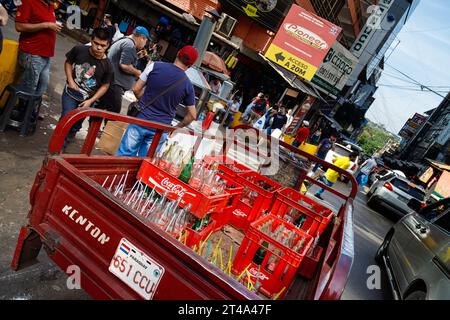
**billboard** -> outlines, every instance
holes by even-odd
[[[326,56],[315,76],[313,77],[311,82],[317,86],[321,90],[328,94],[333,95],[337,97],[346,84],[354,68],[357,64],[358,60],[354,55],[338,42],[336,41]]]
[[[342,29],[328,21],[311,13],[296,5],[293,5],[281,26],[273,41],[265,54],[268,59],[280,65],[291,72],[309,81],[313,78],[330,49],[335,42]]]
[[[294,2],[294,0],[221,0],[220,2],[223,7],[226,8],[231,6],[243,13],[250,18],[256,21],[263,26],[271,31],[276,32],[280,23],[286,15],[289,9]]]

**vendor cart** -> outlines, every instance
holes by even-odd
[[[42,246],[50,258],[64,271],[73,265],[79,266],[81,273],[81,286],[93,299],[222,299],[255,300],[264,298],[216,266],[210,263],[181,241],[144,219],[115,197],[103,187],[106,176],[118,175],[125,176],[125,183],[130,186],[136,181],[139,170],[149,158],[105,156],[93,156],[92,152],[103,120],[127,122],[155,129],[156,135],[147,155],[152,159],[163,132],[172,132],[176,128],[99,110],[72,111],[58,124],[51,139],[46,157],[40,170],[37,174],[30,196],[31,208],[28,217],[28,224],[21,228],[16,249],[12,261],[12,269],[17,271],[35,263]],[[314,226],[314,234],[307,234],[313,229],[296,229],[296,233],[305,237],[308,246],[314,241],[319,247],[312,255],[295,253],[295,262],[289,262],[289,275],[294,279],[283,290],[282,299],[339,299],[344,289],[353,262],[353,200],[356,195],[356,180],[346,172],[280,141],[283,147],[313,161],[317,161],[326,167],[332,167],[341,174],[349,177],[353,187],[349,195],[342,194],[302,174],[298,181],[298,187],[306,180],[319,185],[343,199],[343,205],[332,215],[303,195],[296,196],[308,206],[306,225]],[[264,220],[251,222],[244,243],[255,243],[259,237],[266,237],[259,226],[270,217],[279,224],[287,222],[281,220],[289,205],[298,206],[298,199],[291,195],[297,191],[281,188],[274,192],[273,202],[267,205]],[[85,117],[91,117],[92,122],[80,154],[61,154],[65,136],[73,125]],[[185,134],[195,137],[198,145],[205,136],[185,129]],[[224,142],[222,151],[225,157],[229,147]],[[232,266],[239,271],[244,259]],[[126,256],[134,259],[133,264],[126,265]],[[241,248],[238,254],[245,258],[245,250]],[[278,283],[270,283],[274,288]],[[249,152],[255,152],[246,146]]]

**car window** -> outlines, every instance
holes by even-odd
[[[421,201],[423,201],[425,194],[423,191],[404,181],[397,178],[393,178],[391,182],[394,186],[406,193]]]
[[[428,221],[433,222],[437,221],[447,213],[450,211],[450,198],[428,206],[423,209],[419,212],[421,216],[428,220]]]
[[[446,213],[445,213],[438,218],[434,223],[436,225],[440,227],[444,230],[450,233],[450,210],[447,210]]]

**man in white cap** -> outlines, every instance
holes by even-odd
[[[295,140],[294,141],[292,144],[293,146],[297,148],[303,144],[306,141],[310,134],[309,123],[308,121],[303,121],[303,126],[297,131]]]

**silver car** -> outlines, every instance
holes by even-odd
[[[367,204],[372,207],[376,203],[388,207],[393,210],[402,214],[406,214],[411,211],[407,204],[413,198],[421,202],[424,207],[425,205],[425,192],[423,188],[413,184],[405,178],[398,175],[399,174],[391,173],[386,175],[377,180],[372,186],[367,194],[368,199]]]
[[[416,211],[403,217],[400,221],[393,226],[386,236],[375,257],[376,261],[386,269],[389,280],[395,299],[418,300],[450,300],[450,197],[439,202],[420,209],[420,203],[415,200],[409,202],[418,202],[413,206]]]

